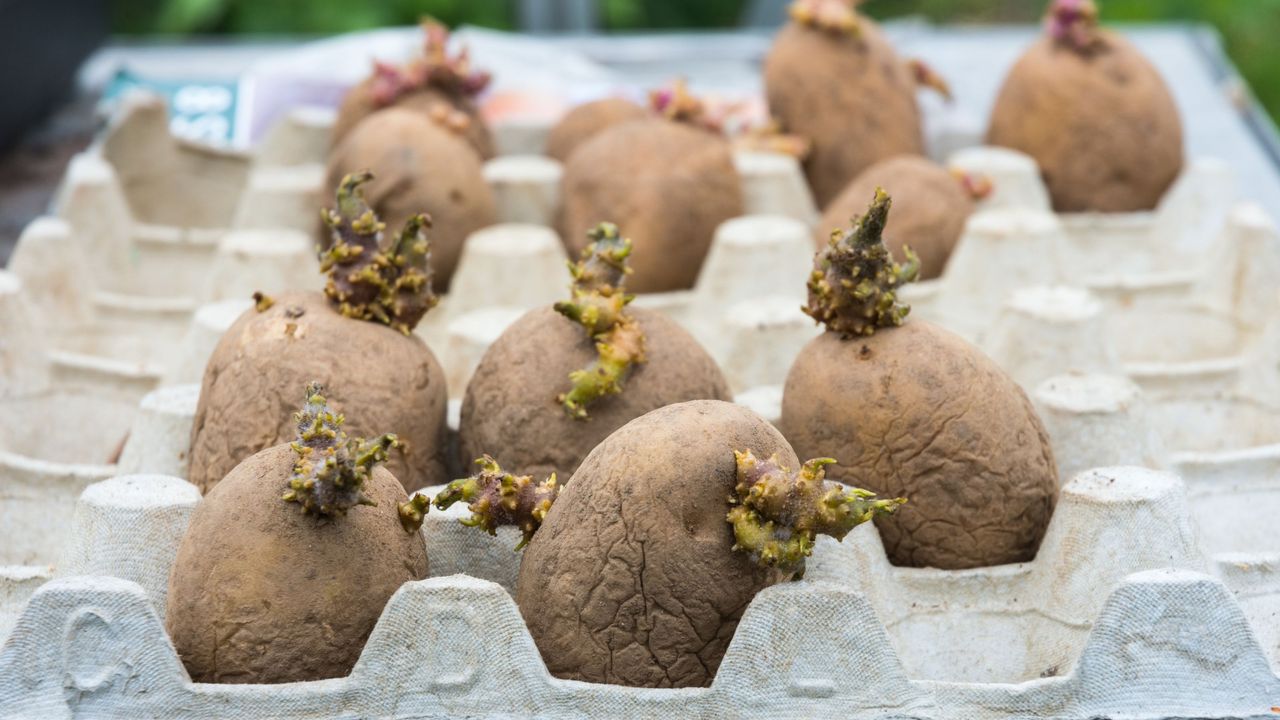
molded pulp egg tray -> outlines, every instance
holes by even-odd
[[[310,111],[293,114],[251,156],[212,150],[171,139],[160,103],[139,96],[126,102],[99,145],[72,161],[53,216],[27,227],[0,287],[0,580],[0,716],[183,717],[483,717],[823,716],[957,718],[1062,717],[1268,716],[1280,700],[1280,536],[1271,530],[1280,505],[1280,234],[1259,206],[1235,202],[1228,168],[1210,159],[1194,159],[1155,212],[1120,215],[1054,215],[1032,160],[1007,150],[973,147],[952,155],[950,164],[991,176],[997,189],[972,217],[943,277],[909,289],[914,314],[944,324],[984,347],[1031,393],[1054,442],[1064,487],[1047,536],[1032,563],[959,571],[892,567],[873,526],[861,526],[842,543],[821,539],[803,580],[764,590],[750,605],[710,689],[645,690],[559,680],[549,676],[511,599],[519,561],[511,531],[492,538],[458,524],[466,508],[428,514],[424,527],[433,578],[407,584],[392,598],[350,677],[289,685],[226,686],[191,683],[162,627],[169,567],[200,493],[185,481],[186,452],[202,369],[220,334],[248,305],[251,292],[319,287],[311,240],[320,206],[329,120]],[[783,155],[739,154],[748,214],[721,225],[695,288],[636,300],[682,321],[722,364],[741,402],[776,420],[785,374],[797,351],[819,331],[799,310],[812,260],[815,211],[796,161]],[[446,366],[454,416],[469,374],[490,342],[521,313],[562,297],[568,281],[564,251],[549,223],[558,200],[559,168],[520,127],[527,155],[503,155],[485,166],[503,221],[470,237],[451,290],[418,330]]]

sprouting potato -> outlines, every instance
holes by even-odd
[[[832,479],[887,494],[906,496],[911,503],[877,523],[891,562],[900,565],[959,569],[1032,560],[1044,535],[1057,498],[1058,478],[1047,433],[1023,390],[985,354],[959,337],[929,322],[906,319],[910,308],[898,299],[898,288],[916,277],[920,261],[907,249],[905,264],[895,264],[882,239],[891,201],[883,190],[877,190],[870,207],[848,230],[832,237],[815,261],[806,311],[829,329],[802,348],[785,382],[780,427],[799,455],[833,457]]]
[[[792,21],[779,32],[764,63],[764,80],[769,110],[787,132],[808,139],[811,148],[803,166],[819,207],[824,207],[859,174],[878,161],[901,154],[923,154],[924,143],[916,97],[917,81],[909,65],[900,59],[874,22],[852,10],[850,0],[799,0],[791,6]]]
[[[446,383],[443,369],[425,343],[410,332],[437,300],[432,290],[428,215],[412,215],[396,233],[384,232],[384,227],[362,198],[361,187],[372,178],[367,172],[350,175],[338,185],[335,209],[324,214],[330,236],[321,253],[321,266],[329,277],[324,293],[289,292],[273,298],[262,297],[224,333],[206,366],[192,432],[189,479],[206,493],[246,457],[294,437],[292,416],[297,388],[314,378],[334,388],[329,402],[351,419],[349,429],[357,434],[386,429],[398,434],[402,446],[392,453],[388,466],[409,490],[445,482],[447,475]]]
[[[1055,210],[1062,212],[1130,212],[1155,208],[1183,167],[1183,135],[1178,109],[1164,81],[1146,58],[1124,36],[1097,27],[1097,10],[1092,0],[1055,0],[1049,11],[1045,33],[1013,66],[996,100],[987,135],[988,144],[1008,147],[1025,153],[1037,160]]]

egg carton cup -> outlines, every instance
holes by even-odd
[[[822,540],[803,580],[763,590],[749,605],[709,689],[637,689],[560,680],[550,677],[509,593],[517,560],[512,532],[490,537],[458,524],[458,513],[430,513],[424,529],[434,577],[406,584],[392,597],[349,677],[284,685],[209,685],[190,682],[163,627],[164,592],[176,549],[200,495],[178,478],[153,475],[118,476],[86,490],[74,511],[75,536],[62,575],[31,591],[32,580],[14,571],[0,572],[0,599],[28,595],[17,618],[0,618],[12,627],[0,651],[0,712],[10,716],[44,715],[229,717],[436,716],[504,717],[816,716],[955,718],[1228,717],[1266,715],[1280,685],[1255,626],[1224,580],[1205,573],[1187,500],[1177,476],[1138,468],[1106,468],[1083,473],[1069,483],[1035,562],[965,572],[889,567],[873,526],[859,527],[843,544]],[[472,561],[507,584],[456,572]]]
[[[1149,397],[1137,384],[1123,376],[1081,373],[1053,377],[1038,385],[1032,397],[1052,441],[1061,477],[1069,477],[1083,468],[1105,463],[1139,464],[1168,471],[1183,479],[1205,552],[1213,565],[1213,571],[1236,591],[1247,613],[1262,620],[1256,628],[1272,656],[1280,654],[1280,627],[1270,620],[1280,607],[1271,595],[1280,589],[1280,541],[1275,532],[1275,519],[1280,511],[1280,406],[1259,401],[1258,397],[1235,394],[1169,398]]]
[[[87,486],[122,473],[161,473],[179,477],[186,476],[188,448],[199,388],[189,385],[154,390],[137,405],[97,395],[51,389],[35,395],[0,400],[6,426],[0,434],[0,565],[56,565],[70,542],[69,512]]]

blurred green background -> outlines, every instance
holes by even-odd
[[[466,23],[504,29],[517,29],[519,16],[517,0],[378,0],[359,2],[348,0],[114,0],[111,19],[113,32],[124,35],[253,34],[288,35],[322,35],[380,26],[413,24],[422,15],[431,15],[453,25]],[[1280,115],[1280,0],[1101,0],[1103,19],[1116,22],[1185,21],[1212,23],[1221,32],[1228,52],[1273,118]],[[596,0],[598,21],[604,31],[728,28],[739,26],[748,12],[749,0]],[[1045,4],[1044,0],[871,0],[862,9],[877,18],[918,15],[936,22],[985,23],[1036,22]]]

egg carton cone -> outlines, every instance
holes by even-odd
[[[74,533],[68,515],[83,491],[93,483],[122,474],[163,474],[186,477],[191,428],[198,399],[199,386],[162,387],[147,395],[138,406],[117,399],[53,389],[31,396],[0,401],[12,426],[0,433],[0,565],[57,565]]]
[[[1280,670],[1280,629],[1274,621],[1280,609],[1280,541],[1275,532],[1275,519],[1280,511],[1280,406],[1264,394],[1218,393],[1187,397],[1147,398],[1133,382],[1109,375],[1069,375],[1046,380],[1034,393],[1035,403],[1051,437],[1060,469],[1064,471],[1098,462],[1139,462],[1176,473],[1185,483],[1201,542],[1213,565],[1212,571],[1231,588],[1246,616],[1251,619],[1273,667]]]
[[[548,674],[508,590],[500,583],[450,571],[461,569],[436,530],[458,526],[456,514],[428,514],[435,528],[424,526],[435,577],[405,584],[389,601],[350,676],[326,681],[275,685],[209,685],[190,682],[163,627],[163,593],[178,541],[199,498],[195,488],[176,478],[134,475],[108,480],[85,491],[73,516],[76,537],[63,574],[35,589],[17,572],[0,573],[0,597],[30,595],[16,618],[0,618],[12,627],[0,650],[0,709],[9,716],[49,715],[222,717],[445,716],[497,717],[818,716],[957,718],[1226,717],[1266,714],[1280,685],[1257,634],[1226,583],[1203,570],[1183,486],[1174,475],[1135,468],[1106,468],[1083,473],[1064,488],[1062,501],[1035,562],[962,572],[889,567],[873,526],[860,528],[842,543],[821,542],[804,580],[765,589],[748,606],[711,687],[676,690],[627,688],[554,679]],[[488,543],[515,558],[511,532],[492,538],[466,528],[474,544]]]
[[[1106,462],[1141,464],[1170,471],[1184,480],[1201,541],[1217,572],[1242,596],[1268,598],[1280,588],[1280,539],[1274,531],[1275,518],[1280,511],[1280,407],[1251,395],[1218,394],[1196,397],[1150,398],[1127,377],[1103,374],[1069,374],[1048,379],[1035,389],[1033,399],[1051,440],[1061,475]],[[1280,653],[1280,632],[1270,631],[1274,623],[1265,622],[1258,629],[1269,638],[1269,647]],[[1257,613],[1247,604],[1250,614],[1264,620],[1277,606],[1267,598],[1265,613]]]
[[[1240,204],[1231,212],[1200,273],[1181,297],[1130,303],[1102,300],[1100,291],[1060,286],[1032,286],[1012,292],[982,340],[985,350],[1029,391],[1049,376],[1067,372],[1119,372],[1130,376],[1154,398],[1194,398],[1222,394],[1237,394],[1273,404],[1278,398],[1273,377],[1280,358],[1280,291],[1269,273],[1280,272],[1280,234],[1266,214],[1253,204]]]
[[[43,343],[43,335],[39,330],[35,315],[30,305],[21,277],[11,272],[0,270],[0,401],[43,392],[49,388],[51,381],[51,372],[47,349]]]
[[[560,205],[560,193],[563,168],[557,160],[541,155],[506,155],[496,157],[484,164],[482,173],[493,194],[500,222],[529,224],[550,227],[554,226]]]

